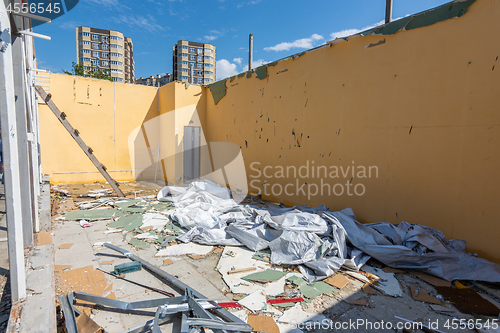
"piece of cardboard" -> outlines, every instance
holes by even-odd
[[[76,319],[77,326],[78,330],[79,333],[103,333],[105,332],[103,328],[101,327],[95,322],[84,312],[82,312]]]
[[[69,293],[74,291],[90,293],[95,295],[102,296],[107,284],[103,272],[98,270],[94,270],[93,266],[88,266],[80,268],[56,273],[56,276],[58,280],[57,286],[60,293]]]
[[[205,255],[190,254],[186,255],[192,259],[202,259],[206,257],[206,255]]]
[[[113,265],[114,261],[101,261],[101,263],[99,264],[104,265]]]
[[[72,247],[73,245],[73,243],[65,243],[67,244],[63,244],[59,246],[59,249],[68,249]]]
[[[257,332],[274,333],[280,333],[279,327],[278,326],[272,317],[268,316],[260,315],[256,315],[250,314],[248,317],[248,324],[252,326],[253,327],[253,331]]]
[[[349,279],[348,279],[344,276],[341,274],[335,274],[325,279],[324,282],[325,282],[339,289],[341,289],[345,287],[349,282]]]
[[[52,241],[51,232],[47,231],[49,232],[40,232],[36,234],[36,246],[41,246],[48,245],[52,244]]]
[[[367,294],[378,295],[378,292],[376,291],[372,288],[371,288],[369,284],[365,284],[362,288],[362,291]]]
[[[57,274],[57,272],[61,272],[71,267],[73,265],[57,265],[53,266],[56,268],[54,270]]]
[[[413,299],[415,300],[433,304],[440,305],[441,303],[440,301],[435,298],[431,296],[425,291],[421,289],[417,291],[418,288],[414,286],[410,286],[411,294]]]
[[[420,279],[436,287],[451,287],[451,282],[422,272],[415,271],[411,271],[410,273]]]
[[[174,262],[170,259],[166,259],[163,261],[163,265],[169,265],[173,263]]]
[[[355,305],[366,306],[368,299],[369,298],[363,298],[353,301],[349,301],[349,303]]]

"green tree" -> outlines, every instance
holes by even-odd
[[[100,69],[95,70],[91,67],[90,70],[85,70],[83,65],[74,63],[73,61],[72,65],[72,69],[73,70],[69,71],[63,69],[63,72],[68,75],[73,75],[85,77],[89,77],[93,78],[106,80],[113,81],[109,69],[102,70]]]

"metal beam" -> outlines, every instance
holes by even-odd
[[[52,111],[76,142],[77,142],[84,152],[111,186],[118,196],[123,197],[125,196],[121,190],[120,191],[119,185],[109,174],[106,170],[106,167],[100,163],[93,153],[93,150],[85,144],[85,142],[81,139],[80,134],[77,130],[73,128],[66,118],[66,114],[60,111],[52,100],[51,95],[46,93],[44,89],[40,86],[38,84],[35,88],[38,93],[42,99]]]
[[[121,253],[131,260],[140,262],[144,268],[174,287],[180,291],[184,291],[188,289],[192,290],[193,296],[200,299],[207,299],[204,295],[188,286],[188,285],[166,272],[156,266],[141,258],[133,254],[126,250],[109,243],[104,243],[104,246],[120,253]],[[235,323],[245,323],[235,315],[225,309],[221,308],[214,309],[214,311],[219,317],[227,321]]]
[[[30,36],[46,40],[51,41],[51,37],[49,36],[44,35],[25,30],[21,30],[17,32],[20,34],[28,35]]]
[[[392,14],[393,0],[386,0],[386,5],[385,22],[386,24],[390,22],[391,22],[392,18]]]
[[[18,143],[15,100],[11,34],[11,25],[4,1],[0,1],[0,37],[2,44],[0,55],[0,118],[2,133],[6,208],[8,236],[8,247],[9,265],[11,284],[11,295],[12,303],[18,302],[26,297],[26,277],[24,261],[23,232],[21,201],[22,200],[19,169]]]
[[[51,23],[51,19],[37,15],[32,14],[28,12],[26,13],[22,12],[16,13],[13,12],[12,14],[18,16],[24,17],[30,19],[39,21],[47,23]]]

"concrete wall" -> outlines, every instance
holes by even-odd
[[[208,141],[230,141],[242,147],[251,194],[261,193],[264,198],[289,204],[327,205],[332,211],[351,207],[362,222],[388,221],[394,223],[405,221],[431,226],[442,230],[448,238],[460,238],[468,241],[468,250],[500,262],[498,243],[500,207],[497,202],[500,197],[499,113],[500,97],[500,41],[496,33],[500,30],[500,2],[493,0],[480,0],[472,4],[465,15],[428,26],[389,35],[357,37],[268,66],[262,80],[244,75],[227,79],[225,96],[215,105],[213,97],[220,98],[225,87],[213,86],[214,94],[207,94],[207,118],[205,131]],[[295,177],[291,168],[286,178],[286,168],[291,166],[303,172]],[[328,175],[320,168],[320,178],[314,166],[327,166]]]
[[[74,128],[78,129],[82,138],[93,150],[95,155],[107,168],[111,176],[118,181],[134,179],[134,166],[131,160],[128,139],[132,130],[147,120],[158,115],[157,89],[150,87],[118,83],[59,74],[51,74],[50,90],[53,100],[60,110],[67,114],[67,118]],[[55,183],[78,183],[100,181],[105,180],[47,106],[40,103],[40,127],[42,172],[51,175],[51,181]]]

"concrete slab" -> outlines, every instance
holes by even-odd
[[[27,284],[28,296],[23,306],[19,329],[20,332],[53,332],[57,331],[56,324],[55,301],[54,270],[53,245],[46,245],[33,248],[29,260],[28,265]]]

